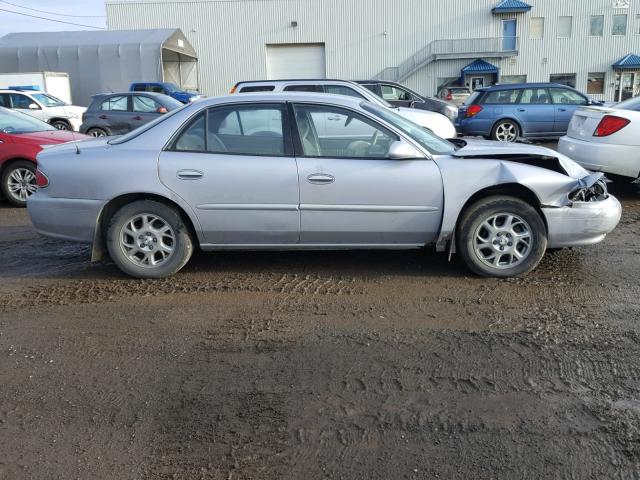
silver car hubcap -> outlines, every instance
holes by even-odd
[[[130,218],[123,226],[120,233],[120,245],[127,258],[136,265],[144,267],[156,267],[167,262],[173,256],[175,245],[175,235],[173,230],[166,220],[154,214],[144,213]]]
[[[496,136],[497,140],[504,142],[514,142],[517,138],[517,128],[514,124],[510,123],[501,123],[496,129]]]
[[[36,178],[33,172],[26,168],[18,168],[13,170],[8,177],[8,190],[13,197],[21,202],[25,202],[29,196],[37,190]]]
[[[487,266],[498,269],[506,269],[511,268],[521,263],[530,255],[533,243],[531,228],[524,220],[517,216],[507,213],[499,213],[488,218],[479,225],[474,234],[475,255]]]

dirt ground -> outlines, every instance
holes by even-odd
[[[88,247],[40,238],[32,229],[25,211],[2,206],[0,215],[0,479],[490,479],[640,479],[640,186],[611,188],[624,204],[624,216],[617,230],[598,246],[549,253],[535,273],[517,280],[480,279],[469,274],[458,260],[430,252],[286,253],[232,253],[199,255],[176,277],[155,282],[127,279],[110,264],[90,264]]]

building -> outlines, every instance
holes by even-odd
[[[103,31],[40,32],[12,33],[0,38],[0,73],[24,73],[48,71],[65,72],[69,75],[72,99],[75,104],[88,105],[93,94],[104,92],[126,91],[133,81],[164,81],[174,83],[186,89],[198,90],[197,53],[179,29],[167,29]]]
[[[556,82],[572,85],[598,99],[615,100],[638,94],[640,81],[640,0],[448,0],[289,0],[106,0],[107,24],[110,29],[180,28],[199,53],[201,92],[208,94],[220,94],[228,91],[237,81],[268,78],[317,77],[352,79],[382,78],[400,81],[424,94],[434,94],[444,84],[464,83],[473,88],[498,82]]]

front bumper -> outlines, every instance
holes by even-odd
[[[565,136],[559,139],[558,147],[558,151],[567,156],[585,168],[589,170],[636,178],[640,175],[640,157],[638,153],[639,146],[631,146],[590,142]]]
[[[616,227],[620,220],[622,211],[620,203],[616,198],[610,195],[606,200],[591,202],[574,202],[572,206],[556,208],[543,206],[542,211],[545,216],[548,228],[548,248],[560,248],[576,246],[591,245],[601,241]]]
[[[37,232],[48,237],[86,243],[93,242],[98,218],[105,202],[101,200],[69,199],[63,198],[52,198],[38,191],[28,199],[27,204],[28,213]]]

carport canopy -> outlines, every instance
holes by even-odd
[[[461,70],[462,76],[473,74],[496,74],[499,72],[499,68],[481,59],[478,59],[468,65]]]
[[[615,71],[628,70],[640,70],[640,56],[635,54],[629,54],[622,58],[612,65],[612,67]]]
[[[491,10],[493,14],[516,13],[522,13],[530,11],[532,8],[532,6],[522,1],[518,0],[503,0]]]

